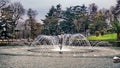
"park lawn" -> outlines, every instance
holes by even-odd
[[[98,41],[96,40],[101,41],[116,41],[117,39],[117,34],[115,33],[111,33],[113,34],[106,34],[102,36],[101,35],[97,37],[98,36],[90,36],[86,37],[88,38],[88,40]]]

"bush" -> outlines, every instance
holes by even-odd
[[[100,32],[102,37],[104,34],[104,30],[100,30],[102,31]]]
[[[95,33],[98,38],[100,32],[98,31],[95,32]]]

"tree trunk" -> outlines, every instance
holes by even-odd
[[[120,41],[120,33],[117,33],[117,40]]]

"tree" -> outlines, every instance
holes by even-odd
[[[10,2],[9,0],[0,0],[0,9],[2,8],[6,8],[4,7],[9,4],[7,3],[11,3]]]
[[[114,21],[113,28],[114,30],[117,34],[117,40],[120,40],[120,20],[119,22],[120,9],[119,10],[120,6],[120,0],[117,0],[117,4],[115,8],[114,9],[114,19],[113,23]]]
[[[120,40],[120,22],[116,19],[115,18],[113,26],[113,30],[117,33],[117,40]]]
[[[72,33],[76,32],[74,23],[73,23],[75,15],[75,14],[70,11],[72,11],[71,8],[72,7],[68,8],[66,9],[68,10],[64,11],[63,16],[63,18],[66,20],[61,23],[61,28],[63,32],[64,30],[64,33]]]
[[[49,11],[48,15],[46,16],[53,16],[54,15],[56,10],[54,6],[53,5]]]
[[[113,14],[118,15],[120,14],[120,0],[117,0],[117,3],[115,9],[115,13]]]
[[[13,10],[14,14],[13,13],[15,21],[19,19],[21,16],[25,14],[25,10],[23,6],[20,2],[15,2],[11,4],[10,3],[10,8]]]
[[[47,14],[45,19],[43,20],[44,24],[44,28],[42,32],[45,34],[50,35],[56,35],[60,34],[61,30],[61,28],[60,24],[62,24],[59,22],[61,15],[62,9],[61,11],[61,6],[59,5],[55,6],[57,7],[52,6]]]
[[[96,22],[95,21],[96,26],[96,30],[102,30],[106,27],[105,18],[104,14],[100,11],[101,12],[97,13],[96,17],[95,15],[95,20]]]
[[[36,23],[39,23],[35,20],[37,19],[28,19],[25,21],[24,28],[25,26],[24,35],[25,35],[24,38],[30,38],[34,39],[38,33],[36,35],[36,31],[40,32],[37,30],[41,28],[39,27],[40,25]]]
[[[35,18],[37,14],[37,11],[30,8],[29,10],[28,8],[27,14],[29,18],[27,21],[29,22],[29,25],[31,29],[31,38],[34,39],[35,37],[35,28],[34,27],[36,22]]]
[[[13,21],[12,16],[13,16],[13,12],[9,6],[6,7],[1,9],[2,12],[1,13],[2,16],[1,16],[1,24],[0,24],[3,29],[3,31],[1,33],[1,35],[4,34],[6,40],[9,37],[10,38],[10,37],[13,37],[13,34],[12,34],[13,32],[12,31],[14,30],[12,29],[13,27],[12,26],[13,26],[14,21]],[[3,25],[4,25],[4,26]],[[3,27],[2,26],[3,26]],[[8,35],[9,34],[9,35]],[[11,35],[11,36],[10,36]]]
[[[29,8],[27,12],[28,17],[31,18],[35,18],[38,13],[37,12],[37,11],[30,8]]]
[[[44,28],[43,25],[37,22],[36,24],[35,22],[35,36],[39,36],[37,35],[41,34],[41,32]]]
[[[78,19],[77,20],[76,24],[74,21],[74,23],[76,27],[78,33],[80,30],[84,30],[85,31],[86,30],[85,27],[87,23],[88,16],[87,13],[88,15],[87,10],[87,8],[85,5],[81,6],[81,10],[79,12],[75,12],[78,14],[75,15],[75,19],[74,20]]]
[[[115,14],[115,7],[113,6],[110,7],[110,12],[113,14]]]
[[[60,26],[56,23],[58,23],[58,18],[53,16],[49,17],[49,15],[44,21],[43,19],[44,24],[44,28],[43,33],[49,35],[53,35],[58,34],[58,28],[56,28]]]
[[[23,6],[20,2],[13,2],[15,3],[11,3],[9,6],[12,11],[13,11],[13,15],[11,17],[13,20],[14,21],[12,25],[12,29],[13,35],[15,33],[15,29],[14,29],[18,23],[16,24],[17,21],[24,15],[25,11],[24,7]]]
[[[106,25],[107,27],[106,18],[107,20],[110,19],[112,18],[109,16],[111,16],[109,12],[108,13],[106,9],[102,9],[98,10],[98,8],[96,4],[95,3],[91,3],[93,4],[90,4],[89,9],[89,18],[90,24],[89,22],[90,33],[94,34],[97,30],[97,33],[99,31],[107,29]]]
[[[98,9],[97,5],[95,3],[91,3],[93,4],[90,4],[89,9],[90,14],[96,14]]]

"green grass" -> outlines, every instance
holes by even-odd
[[[89,40],[98,41],[96,40],[101,41],[99,40],[104,41],[116,41],[117,39],[117,34],[115,33],[111,34],[106,34],[102,36],[101,35],[97,37],[98,36],[88,36],[88,40]]]

